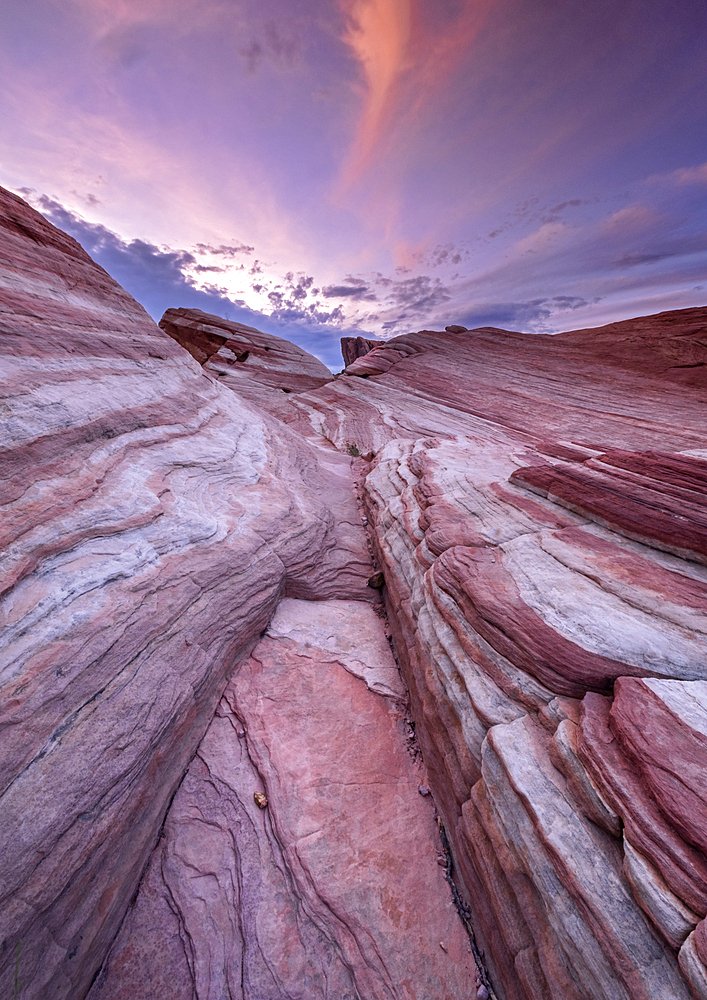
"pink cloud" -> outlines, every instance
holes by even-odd
[[[494,0],[462,0],[461,11],[451,19],[430,16],[429,6],[422,0],[343,0],[347,20],[343,40],[350,48],[361,67],[364,80],[364,98],[353,143],[342,173],[342,188],[349,189],[373,163],[380,153],[384,140],[390,141],[431,104],[436,91],[448,80],[462,58],[468,58],[470,48]]]
[[[670,176],[678,186],[683,186],[693,184],[703,184],[707,183],[707,162],[698,166],[687,168],[681,168],[673,172]]]

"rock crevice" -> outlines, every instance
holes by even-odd
[[[194,309],[170,309],[159,327],[81,248],[9,192],[0,192],[0,320],[2,379],[0,646],[0,980],[9,990],[18,953],[24,998],[115,1000],[454,1000],[487,993],[501,1000],[707,1000],[707,574],[705,542],[707,309],[684,310],[551,337],[457,327],[348,346],[347,369],[337,379],[300,347]],[[460,913],[485,964],[480,975]]]

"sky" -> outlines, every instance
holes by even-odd
[[[290,0],[2,0],[0,7],[0,184],[22,195],[51,221],[75,237],[157,320],[167,307],[194,306],[296,341],[338,371],[340,336],[359,335],[378,338],[455,323],[544,333],[593,326],[638,315],[707,303],[707,4],[700,0]]]

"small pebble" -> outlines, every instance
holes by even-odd
[[[418,786],[418,791],[421,796],[426,797],[430,795],[430,790],[422,784]]]
[[[489,996],[489,993],[487,989],[484,985],[481,985],[478,990],[476,995],[478,1000],[488,1000]]]
[[[266,795],[263,792],[257,791],[254,794],[254,800],[257,806],[262,810],[266,808],[268,804],[268,800]]]

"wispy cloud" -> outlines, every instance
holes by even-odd
[[[550,330],[636,312],[704,301],[707,168],[701,143],[707,70],[701,41],[707,28],[707,7],[699,0],[673,0],[670,18],[652,4],[541,4],[528,0],[259,0],[41,0],[42,17],[29,17],[22,3],[0,4],[0,184],[51,193],[55,220],[79,237],[99,261],[157,315],[166,306],[194,304],[310,343],[331,344],[346,330],[382,335],[455,322]]]
[[[463,0],[455,13],[440,9],[431,18],[424,0],[345,0],[346,26],[343,38],[361,67],[364,87],[362,105],[352,145],[341,176],[341,188],[346,191],[370,167],[385,136],[389,140],[434,100],[436,90],[454,71],[463,55],[468,58],[470,47],[483,22],[490,0]]]
[[[358,278],[347,276],[343,283],[326,286],[321,290],[322,294],[325,298],[341,298],[360,301],[375,301],[377,297],[366,280]]]
[[[348,13],[348,23],[344,38],[362,67],[366,90],[364,103],[350,160],[344,181],[351,183],[367,163],[384,126],[386,117],[392,103],[394,87],[408,62],[412,15],[411,0],[352,0]]]
[[[285,34],[274,20],[268,20],[245,48],[240,48],[239,53],[245,61],[249,73],[254,74],[258,72],[262,65],[266,61],[281,69],[291,68],[301,54],[301,41],[295,34]]]
[[[647,179],[650,182],[668,183],[680,187],[684,187],[690,185],[707,185],[707,162],[694,166],[682,167],[667,173],[654,175]]]
[[[291,339],[314,353],[334,369],[340,368],[339,337],[371,332],[346,315],[341,304],[331,303],[323,290],[314,286],[314,276],[288,272],[278,280],[269,279],[261,285],[238,261],[239,256],[251,254],[255,248],[242,244],[213,246],[199,243],[189,250],[159,246],[143,239],[126,240],[103,225],[89,222],[50,197],[22,188],[19,193],[38,209],[49,221],[78,240],[94,259],[102,266],[158,320],[168,307],[198,308]],[[251,282],[246,291],[256,290],[263,303],[263,309],[252,308],[244,297],[235,296],[224,284],[214,284],[208,277],[218,274],[222,283],[232,269]],[[370,298],[366,284],[359,279],[347,277],[339,289],[360,289],[363,299]],[[215,256],[224,266],[202,263]]]

